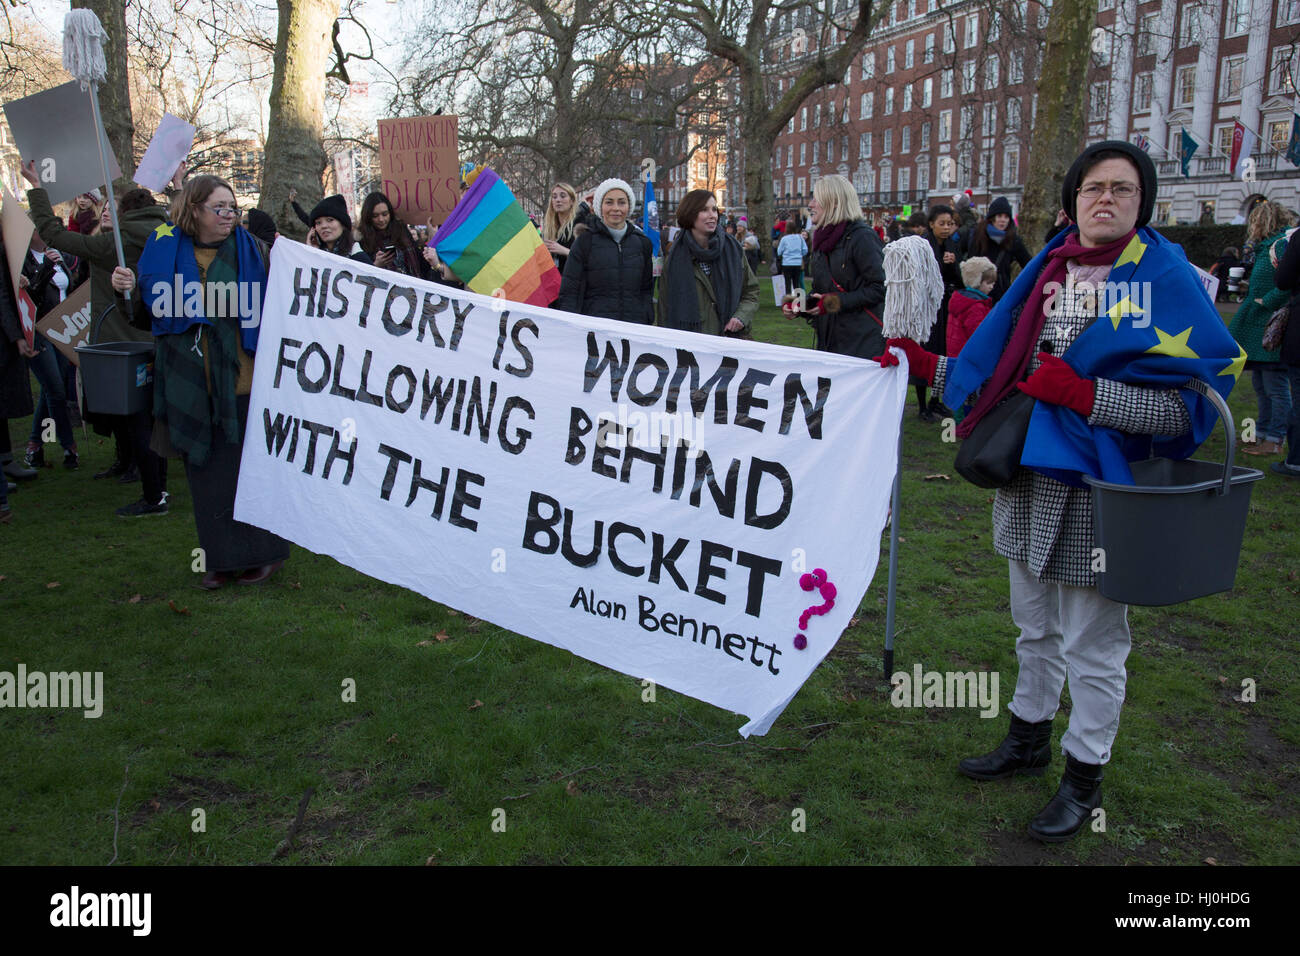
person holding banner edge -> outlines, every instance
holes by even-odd
[[[290,555],[288,542],[269,532],[235,520],[233,515],[260,323],[260,312],[268,275],[268,249],[239,225],[239,213],[231,186],[219,177],[204,174],[187,181],[176,206],[178,222],[160,225],[150,237],[138,262],[140,295],[133,297],[135,322],[150,324],[157,341],[154,400],[155,442],[183,458],[206,570],[200,586],[212,591],[235,579],[242,584],[260,584],[273,575]],[[137,284],[130,269],[115,269],[111,280],[117,292],[127,292]],[[234,297],[210,296],[208,286],[215,282],[239,289]],[[202,285],[201,310],[194,308],[188,291],[195,284]]]
[[[1192,378],[1206,382],[1227,397],[1245,361],[1181,250],[1148,227],[1157,189],[1155,168],[1147,154],[1127,142],[1109,141],[1088,146],[1073,163],[1062,185],[1062,205],[1074,222],[1026,267],[955,359],[936,356],[910,340],[892,338],[888,344],[908,355],[909,371],[934,384],[952,409],[973,403],[957,434],[964,437],[1004,399],[1020,390],[1036,400],[1016,475],[994,495],[994,547],[1009,563],[1012,618],[1021,631],[1015,646],[1019,667],[1008,735],[993,752],[960,761],[959,772],[978,781],[1042,774],[1050,761],[1052,724],[1067,678],[1073,707],[1061,744],[1067,763],[1057,794],[1029,824],[1030,835],[1047,843],[1072,838],[1101,804],[1102,767],[1110,760],[1125,695],[1125,662],[1131,645],[1126,606],[1106,599],[1096,589],[1092,499],[1083,474],[1132,485],[1128,463],[1155,455],[1186,459],[1219,422],[1209,399],[1185,386]],[[880,364],[897,361],[887,352]]]

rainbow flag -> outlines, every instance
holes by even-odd
[[[440,257],[472,291],[545,307],[557,298],[562,278],[537,231],[507,185],[490,169],[483,169],[430,242]]]

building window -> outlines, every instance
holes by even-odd
[[[910,110],[912,106],[912,85],[909,83],[902,88],[902,100],[901,111],[906,112]]]
[[[875,72],[875,55],[874,51],[868,51],[863,54],[861,65],[861,79],[865,81],[874,78]]]
[[[948,54],[955,52],[956,47],[955,34],[955,27],[951,22],[942,28],[944,39],[943,51]]]
[[[870,157],[872,153],[872,132],[865,132],[860,135],[859,154],[859,159]]]
[[[995,103],[985,103],[983,109],[982,136],[989,137],[996,135],[996,126],[997,108]]]
[[[943,70],[941,76],[941,98],[952,98],[954,91],[954,70],[950,68]]]
[[[1224,36],[1229,37],[1243,34],[1248,31],[1250,18],[1251,0],[1225,0],[1226,14],[1224,22]]]
[[[917,165],[917,189],[921,194],[923,200],[929,191],[929,163],[925,163]]]
[[[846,162],[850,160],[849,149],[849,137],[845,135],[841,137],[840,146],[841,162]]]
[[[921,106],[926,109],[930,108],[932,104],[932,87],[933,83],[932,78],[927,77],[923,82],[922,87],[922,99]]]
[[[888,129],[883,131],[882,138],[882,156],[887,156],[892,154],[892,130]]]
[[[792,116],[788,123],[787,127],[787,131],[791,133],[795,132],[795,120],[793,116]]]
[[[820,142],[815,140],[812,144],[812,163],[815,164],[819,163]]]
[[[906,168],[899,169],[898,180],[899,199],[901,201],[910,188],[910,169]]]
[[[1011,55],[1009,64],[1008,81],[1011,84],[1016,84],[1023,83],[1024,79],[1024,57],[1022,51],[1014,51]]]
[[[807,164],[807,142],[800,143],[799,156],[799,163],[802,167]]]
[[[979,168],[979,184],[987,188],[991,183],[993,163],[993,152],[990,150],[985,150],[980,153]]]
[[[892,115],[893,111],[893,97],[894,91],[892,87],[885,89],[884,112],[885,115]]]
[[[972,60],[962,64],[962,90],[963,94],[969,94],[975,92],[975,85],[976,63]]]
[[[1292,120],[1270,121],[1266,128],[1269,146],[1274,152],[1285,153],[1290,141]]]
[[[1300,0],[1279,0],[1278,5],[1277,26],[1283,26],[1300,22]]]
[[[971,138],[974,118],[974,106],[968,104],[961,107],[960,119],[959,140],[965,142]]]
[[[1021,115],[1021,101],[1017,98],[1012,98],[1008,100],[1006,108],[1006,121],[1005,125],[1007,133],[1016,132],[1020,129]]]
[[[1155,53],[1155,39],[1158,28],[1157,22],[1159,14],[1149,14],[1141,18],[1137,44],[1137,56],[1147,56]]]
[[[996,89],[999,83],[1000,60],[998,56],[994,54],[987,58],[985,66],[985,90],[991,90]]]
[[[813,128],[819,128],[821,124],[821,117],[822,109],[821,104],[814,104],[813,123]]]
[[[1141,73],[1135,78],[1133,100],[1133,108],[1135,112],[1148,112],[1151,108],[1153,85],[1153,73]]]
[[[1196,65],[1190,65],[1179,68],[1176,75],[1175,94],[1175,105],[1180,106],[1192,106],[1194,101]]]
[[[895,52],[894,47],[890,46],[886,52],[886,67],[885,72],[888,74],[895,72]]]
[[[1234,124],[1221,125],[1215,129],[1217,148],[1222,156],[1230,156],[1233,142]]]
[[[889,194],[891,185],[891,169],[887,166],[880,169],[879,180],[879,184],[880,192],[886,196]]]
[[[921,124],[920,133],[919,149],[927,152],[930,146],[931,122],[927,121]]]
[[[797,181],[797,194],[803,197],[806,193],[806,181],[805,177],[799,177]]]
[[[939,113],[938,142],[949,142],[951,139],[952,125],[952,110],[944,110]]]
[[[930,63],[934,61],[935,55],[935,34],[931,33],[927,35],[924,49],[923,62]],[[1294,0],[1299,6],[1300,0]]]
[[[1107,85],[1104,81],[1090,84],[1089,108],[1088,115],[1090,121],[1100,121],[1105,118]]]
[[[787,146],[786,155],[786,167],[789,168],[793,166],[794,148],[792,144]]]
[[[1222,65],[1220,85],[1220,99],[1235,99],[1240,97],[1243,83],[1246,55],[1225,58]]]
[[[861,94],[860,105],[860,119],[868,119],[873,117],[873,102],[874,94],[870,92]]]
[[[900,153],[906,154],[911,152],[911,126],[906,126],[901,129],[900,138]]]
[[[978,15],[972,15],[966,18],[965,27],[965,40],[964,47],[969,50],[978,44],[978,24],[979,22]]]
[[[1178,38],[1178,44],[1180,48],[1199,44],[1201,40],[1201,25],[1202,9],[1199,4],[1189,4],[1182,9]]]
[[[915,40],[909,39],[906,44],[905,49],[904,64],[906,69],[910,69],[914,67]]]
[[[808,108],[805,106],[801,108],[800,119],[800,130],[804,132],[807,128],[808,112]]]
[[[1014,146],[1005,148],[1002,182],[1008,185],[1020,185],[1019,168],[1019,147]]]
[[[1273,51],[1273,65],[1271,87],[1271,92],[1275,95],[1289,95],[1295,93],[1294,71],[1297,65],[1295,54],[1297,49],[1293,46],[1280,47]]]

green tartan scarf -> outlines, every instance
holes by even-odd
[[[166,424],[172,445],[194,466],[206,465],[218,430],[229,444],[238,444],[240,436],[236,397],[236,385],[239,368],[238,349],[239,321],[237,316],[218,316],[208,325],[196,323],[182,333],[162,335],[157,338],[154,396],[154,417]],[[235,283],[238,278],[237,249],[233,235],[221,244],[203,279],[205,290],[209,282]],[[209,389],[203,354],[205,347],[211,376],[211,393]]]

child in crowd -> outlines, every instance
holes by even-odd
[[[947,355],[956,357],[979,325],[992,309],[993,303],[990,296],[997,279],[997,270],[993,262],[985,257],[974,257],[961,262],[960,269],[965,288],[954,293],[949,301],[947,329]]]

